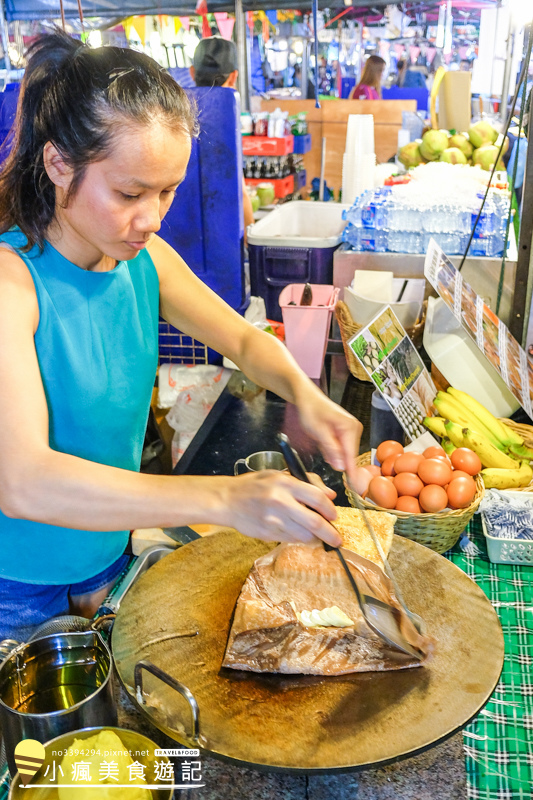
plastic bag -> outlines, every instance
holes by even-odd
[[[189,366],[165,364],[160,366],[159,381],[159,407],[166,407],[161,405],[161,390],[164,385],[163,397],[164,401],[172,393],[175,399],[166,417],[167,422],[175,431],[171,448],[173,467],[175,465],[205,419],[227,383],[232,373],[229,369],[213,365],[203,365]]]

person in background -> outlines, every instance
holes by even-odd
[[[304,433],[317,443],[332,468],[354,475],[362,425],[328,397],[304,374],[281,341],[247,322],[194,274],[175,250],[157,234],[186,172],[198,120],[186,93],[164,68],[144,53],[112,46],[92,48],[58,30],[32,43],[21,87],[11,148],[0,172],[0,557],[0,638],[25,639],[44,620],[70,612],[91,618],[127,563],[124,553],[132,529],[203,523],[232,527],[249,536],[269,541],[313,541],[316,537],[338,547],[342,541],[330,522],[337,517],[332,492],[315,475],[310,484],[278,471],[251,472],[238,477],[219,475],[153,475],[138,472],[158,361],[158,321],[161,316],[174,327],[228,357],[253,381],[295,405]]]
[[[376,100],[381,98],[381,83],[386,64],[385,60],[379,56],[371,55],[366,61],[360,81],[352,90],[348,99],[365,99]]]
[[[219,36],[212,36],[200,40],[195,50],[193,58],[193,64],[190,68],[190,73],[197,87],[211,87],[216,86],[236,90],[238,74],[238,66],[237,49],[234,43]],[[254,223],[254,218],[252,204],[243,175],[242,182],[243,210],[245,234],[245,243],[247,226]]]
[[[294,67],[294,75],[293,80],[295,88],[296,87],[302,88],[302,67],[301,63],[297,63]],[[311,75],[308,75],[307,80],[307,90],[306,99],[313,99],[315,96],[315,86],[312,79],[311,80]],[[303,91],[302,94],[303,97]]]
[[[398,73],[396,85],[401,88],[426,88],[426,82],[423,75],[417,70],[410,69],[407,59],[398,60],[397,69],[398,67]]]

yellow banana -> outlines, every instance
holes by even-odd
[[[441,442],[441,444],[446,454],[447,455],[451,455],[452,452],[458,448],[453,444],[449,438],[443,438]]]
[[[511,444],[508,449],[509,451],[509,455],[514,458],[520,460],[533,461],[533,451],[525,445]]]
[[[449,394],[442,392],[438,392],[434,404],[440,415],[455,422],[463,427],[467,427],[485,436],[498,449],[505,450],[504,446],[496,436],[491,431],[462,404]]]
[[[439,416],[429,417],[426,416],[423,421],[424,426],[433,433],[440,437],[446,437],[445,423],[445,419]]]
[[[523,439],[493,415],[480,403],[468,394],[453,387],[449,387],[448,392],[454,398],[468,411],[484,425],[498,441],[505,446],[512,444],[523,445]]]
[[[471,429],[465,428],[462,432],[465,446],[477,453],[482,463],[483,467],[495,468],[516,469],[520,466],[518,462],[499,450],[485,437]]]
[[[445,427],[446,433],[448,438],[456,448],[462,447],[466,446],[464,439],[462,426],[450,420],[445,423]]]
[[[533,470],[527,461],[523,461],[518,469],[510,469],[488,468],[481,470],[481,474],[486,488],[507,489],[519,488],[527,486],[533,480]]]

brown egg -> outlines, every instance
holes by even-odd
[[[424,459],[419,463],[418,472],[419,476],[425,484],[435,484],[442,487],[450,482],[452,475],[452,467],[441,458],[431,458],[429,459]]]
[[[442,486],[434,484],[430,484],[423,487],[420,493],[418,500],[420,505],[423,510],[429,513],[438,513],[447,507],[448,503],[448,497],[446,492]]]
[[[371,473],[372,476],[380,476],[381,474],[381,470],[380,466],[374,465],[366,465],[364,468]]]
[[[437,445],[426,448],[423,453],[425,458],[440,457],[446,455],[444,450],[440,445]]]
[[[418,501],[416,497],[406,495],[398,498],[395,510],[407,512],[412,513],[421,513],[421,509]]]
[[[372,479],[369,485],[368,492],[368,497],[379,506],[383,508],[392,509],[395,507],[398,498],[398,494],[393,482],[384,476],[377,476]]]
[[[360,495],[363,496],[363,494],[367,492],[369,484],[373,476],[371,472],[367,469],[363,467],[359,467],[355,469],[355,474],[352,480],[353,489]]]
[[[402,472],[394,477],[394,484],[399,496],[408,495],[414,497],[418,497],[424,485],[421,479],[415,474],[408,472]]]
[[[381,465],[381,474],[385,476],[394,476],[396,473],[394,468],[394,464],[397,458],[398,458],[398,454],[394,454],[389,456],[385,459]]]
[[[397,475],[402,472],[408,472],[416,474],[420,463],[424,461],[424,457],[421,453],[408,452],[398,456],[394,466]]]
[[[478,455],[470,449],[465,447],[455,449],[451,455],[451,462],[455,469],[461,470],[473,476],[479,473],[482,468],[482,464]]]
[[[472,476],[460,477],[450,482],[447,492],[449,506],[454,509],[466,508],[474,498],[476,491],[476,484]]]
[[[377,461],[381,464],[391,455],[397,455],[403,453],[404,449],[402,444],[398,442],[393,440],[386,440],[379,445],[376,451],[376,457]]]
[[[452,471],[452,476],[450,480],[450,482],[454,480],[459,477],[471,477],[468,473],[462,470],[457,469]]]

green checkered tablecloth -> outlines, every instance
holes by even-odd
[[[488,558],[479,515],[475,515],[468,529],[469,536],[482,552],[478,555],[466,555],[458,544],[446,555],[470,577],[487,595],[500,619],[504,634],[505,644],[504,664],[500,680],[488,704],[463,732],[466,763],[468,798],[479,800],[533,800],[533,566],[493,564]]]

